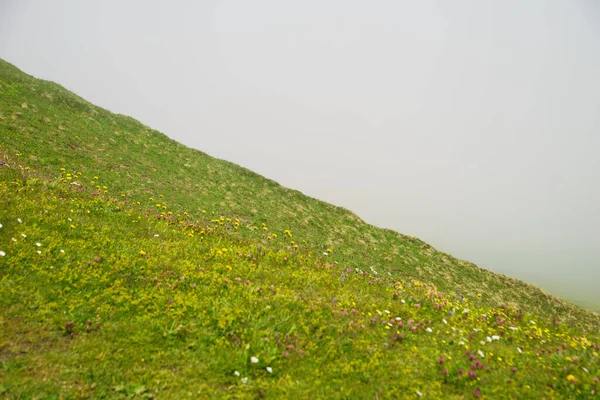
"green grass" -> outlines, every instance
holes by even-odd
[[[30,77],[0,60],[0,249],[5,255],[0,258],[0,396],[8,398],[117,398],[121,397],[204,398],[420,398],[461,398],[465,397],[512,398],[592,397],[598,389],[599,315],[556,298],[518,280],[490,272],[440,252],[417,239],[366,224],[349,211],[312,199],[234,165],[181,145],[127,117],[115,115],[90,104],[57,85]]]

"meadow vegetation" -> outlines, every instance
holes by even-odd
[[[435,398],[585,398],[597,396],[600,344],[598,315],[556,298],[532,286],[441,253],[416,238],[371,226],[347,210],[312,199],[235,165],[185,147],[127,117],[115,115],[89,103],[53,83],[35,79],[0,60],[0,397],[10,398]]]

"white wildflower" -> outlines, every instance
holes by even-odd
[[[330,254],[326,252],[323,253],[324,256],[328,256]]]
[[[484,353],[480,350],[478,350],[478,355],[482,358],[486,357],[485,356]]]
[[[517,347],[517,351],[520,353],[522,353],[522,351],[520,347]]]
[[[248,377],[243,377],[242,379],[241,377],[241,381],[244,385],[245,384],[248,382]]]
[[[447,320],[444,318],[443,317],[442,322],[445,324],[447,324]]]
[[[0,222],[0,228],[4,227],[3,226]]]
[[[154,234],[154,237],[159,237],[159,234]]]
[[[64,253],[64,250],[62,249],[59,251],[62,253]]]
[[[508,328],[514,331],[517,331],[519,329],[516,327],[511,326]]]
[[[41,251],[39,250],[35,251],[38,253],[36,254],[41,254]]]
[[[252,358],[251,356],[251,363],[254,363],[255,364],[259,362],[259,359],[258,358],[253,356]]]
[[[401,321],[402,320],[401,317],[397,317],[395,318],[397,321]]]
[[[431,328],[429,327],[425,329],[427,330],[426,331],[430,333],[432,333],[433,332]]]
[[[420,397],[422,397],[423,396],[421,392],[418,390],[416,390],[416,394]]]
[[[24,238],[28,237],[25,235],[27,234],[22,233],[21,236]]]
[[[266,367],[266,370],[270,373],[274,372],[273,371],[271,367]]]
[[[532,320],[530,320],[530,323],[534,325],[536,324],[536,322]]]
[[[236,370],[235,372],[234,370],[234,374],[237,378],[238,377],[240,376],[240,372]]]
[[[377,275],[378,274],[376,270],[371,266],[370,268],[375,275]]]
[[[37,242],[36,243],[35,245],[38,247],[41,247],[41,243]]]
[[[406,301],[405,299],[401,299],[401,301],[403,304],[407,302]]]
[[[491,343],[492,342],[492,338],[489,336],[487,336],[486,339],[488,343]]]
[[[12,238],[11,239],[13,242],[17,242],[17,239],[16,238]]]
[[[383,311],[387,314],[390,314],[390,311],[386,309],[386,310]]]
[[[496,341],[500,340],[500,336],[496,335],[493,335],[491,338],[491,339]]]
[[[17,219],[19,223],[22,223],[23,222],[21,218],[19,218]]]
[[[4,251],[0,251],[0,256],[2,257],[6,256],[6,253]]]

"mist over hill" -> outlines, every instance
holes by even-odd
[[[0,61],[0,298],[0,393],[9,396],[125,397],[130,396],[176,398],[189,394],[209,398],[297,398],[302,396],[336,398],[408,397],[459,398],[468,395],[507,398],[525,393],[568,396],[595,395],[598,386],[599,316],[514,278],[492,272],[439,251],[419,239],[368,224],[348,210],[311,198],[237,165],[187,147],[129,117],[107,112],[52,82],[35,79],[5,61]]]

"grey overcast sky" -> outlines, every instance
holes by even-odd
[[[283,0],[163,1],[0,0],[0,56],[31,75],[58,82],[86,99],[112,111],[129,115],[185,144],[242,165],[308,195],[351,209],[370,223],[422,238],[437,248],[486,268],[520,278],[574,301],[600,309],[600,2],[593,0],[417,1]]]

